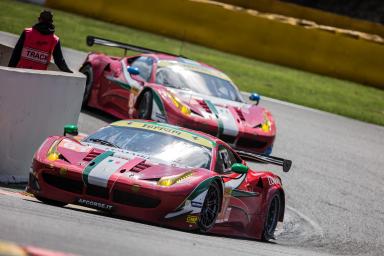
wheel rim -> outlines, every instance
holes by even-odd
[[[278,196],[275,196],[272,200],[270,206],[267,219],[266,226],[266,230],[269,235],[272,236],[275,230],[277,223],[279,212],[279,200]]]
[[[211,186],[206,196],[200,217],[200,223],[201,227],[205,230],[209,229],[214,223],[216,219],[218,211],[219,211],[219,193],[217,188],[213,186]]]

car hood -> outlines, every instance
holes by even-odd
[[[60,154],[62,160],[68,163],[79,167],[83,167],[84,171],[91,162],[96,162],[95,168],[99,168],[97,165],[102,165],[102,168],[109,172],[116,172],[123,169],[128,174],[133,174],[138,179],[156,180],[166,176],[170,176],[182,174],[195,168],[171,166],[169,164],[163,163],[160,161],[162,160],[156,161],[148,156],[116,148],[101,145],[92,143],[86,143],[67,138],[62,138],[58,146],[57,150]],[[104,155],[104,159],[100,162],[100,156]],[[109,152],[113,152],[113,154],[105,154]]]
[[[182,100],[182,102],[190,107],[192,111],[206,118],[220,118],[225,120],[232,119],[232,118],[238,123],[246,124],[248,126],[255,127],[261,124],[265,121],[265,115],[266,109],[262,107],[252,104],[248,104],[243,102],[239,102],[201,94],[191,91],[176,89],[170,89],[168,90]]]

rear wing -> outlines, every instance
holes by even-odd
[[[287,173],[290,169],[293,161],[285,159],[272,156],[268,156],[259,154],[252,153],[241,151],[236,151],[241,158],[251,160],[278,165],[283,167],[283,171]]]
[[[129,44],[116,41],[102,38],[88,35],[86,38],[86,43],[88,46],[92,46],[95,44],[112,47],[124,49],[124,56],[128,50],[133,51],[144,53],[158,53],[176,56],[175,54],[160,51]]]

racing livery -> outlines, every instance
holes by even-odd
[[[205,132],[218,137],[237,149],[250,152],[271,154],[276,132],[275,122],[270,112],[262,107],[258,106],[259,96],[253,94],[252,99],[256,100],[256,104],[247,104],[242,97],[238,89],[228,76],[216,69],[205,64],[182,57],[153,50],[94,37],[88,35],[87,40],[88,45],[98,44],[122,48],[126,50],[138,51],[143,53],[133,56],[120,58],[108,56],[101,53],[90,53],[80,70],[88,77],[84,96],[83,105],[100,109],[121,119],[137,118],[167,123]]]
[[[35,153],[27,190],[40,200],[46,203],[61,206],[68,204],[77,204],[110,212],[117,215],[185,230],[199,230],[203,232],[268,240],[272,238],[278,221],[283,221],[285,205],[285,199],[280,177],[270,172],[250,170],[240,156],[251,159],[283,166],[284,172],[289,170],[291,162],[280,158],[235,151],[224,142],[210,135],[163,123],[139,120],[122,120],[111,124],[80,140],[72,136],[78,132],[75,126],[66,127],[64,136],[52,136],[47,138]]]

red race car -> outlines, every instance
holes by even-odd
[[[270,112],[264,108],[257,105],[260,98],[256,93],[249,98],[257,102],[253,104],[246,104],[238,89],[228,76],[213,67],[182,57],[140,47],[95,37],[87,36],[88,45],[98,44],[142,52],[142,54],[121,58],[108,56],[101,53],[89,53],[80,71],[86,75],[87,81],[83,104],[100,109],[121,119],[136,118],[151,120],[168,123],[208,133],[221,139],[237,149],[249,152],[262,153],[267,155],[271,154],[276,132],[275,122]]]
[[[196,230],[218,234],[267,240],[272,238],[278,221],[283,221],[285,205],[285,198],[281,180],[278,176],[270,172],[249,170],[241,156],[259,161],[281,165],[284,171],[288,171],[291,165],[291,161],[268,156],[242,152],[236,152],[224,142],[210,135],[163,123],[140,120],[122,120],[111,124],[80,140],[72,137],[78,132],[75,126],[64,127],[64,136],[49,136],[35,153],[27,190],[34,194],[36,198],[46,203],[61,206],[68,204],[77,204],[102,210],[109,211],[113,214],[185,230]]]

